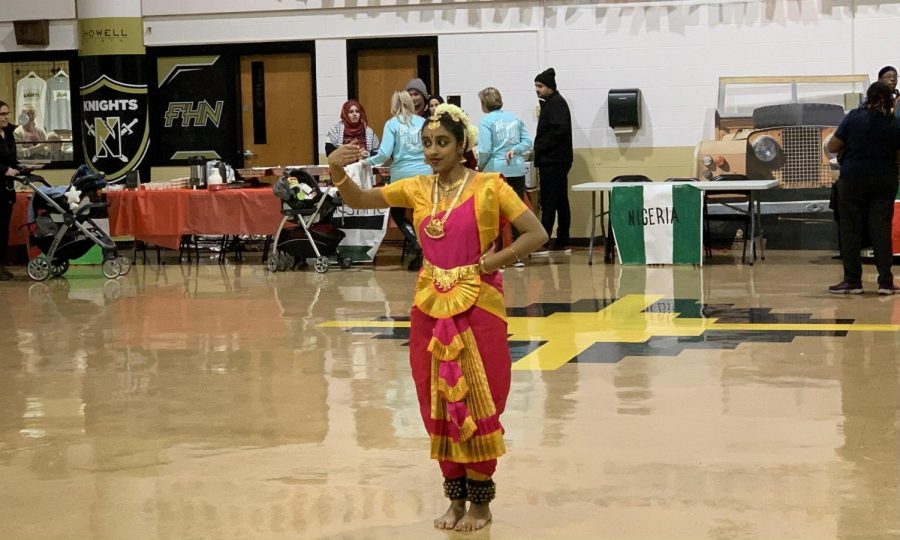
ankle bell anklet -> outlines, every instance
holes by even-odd
[[[460,477],[455,479],[449,479],[445,478],[443,485],[444,493],[445,497],[451,500],[464,500],[468,498],[466,478],[464,477]]]
[[[495,498],[496,492],[496,484],[491,480],[481,481],[469,479],[467,483],[468,498],[471,503],[478,504],[486,504],[490,502]]]

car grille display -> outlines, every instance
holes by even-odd
[[[780,180],[782,188],[811,188],[831,185],[832,179],[828,158],[824,153],[822,143],[822,128],[818,126],[793,126],[781,128],[784,154],[784,162],[782,167],[772,171],[774,178]]]

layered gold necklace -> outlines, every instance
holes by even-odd
[[[460,198],[469,178],[469,172],[465,171],[462,178],[454,182],[448,187],[439,186],[439,176],[435,174],[432,189],[432,200],[433,204],[430,221],[425,228],[425,232],[431,239],[439,239],[444,237],[445,233],[445,224]],[[456,195],[442,218],[436,218],[437,209],[441,199],[439,188],[443,190],[448,194],[459,185]]]

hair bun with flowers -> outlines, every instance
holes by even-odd
[[[460,123],[464,126],[465,139],[465,151],[471,151],[475,148],[478,137],[478,128],[470,122],[468,115],[459,107],[455,105],[447,103],[437,105],[433,114],[429,119],[428,128],[435,129],[440,126],[440,119],[442,115],[446,114],[456,123]]]

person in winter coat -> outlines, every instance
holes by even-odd
[[[551,251],[569,252],[571,216],[568,197],[568,174],[573,162],[572,122],[568,102],[558,93],[554,68],[549,68],[536,76],[534,84],[541,107],[534,144],[534,162],[539,172],[541,220],[548,237],[552,234],[553,226],[557,225],[556,239],[547,247]]]

